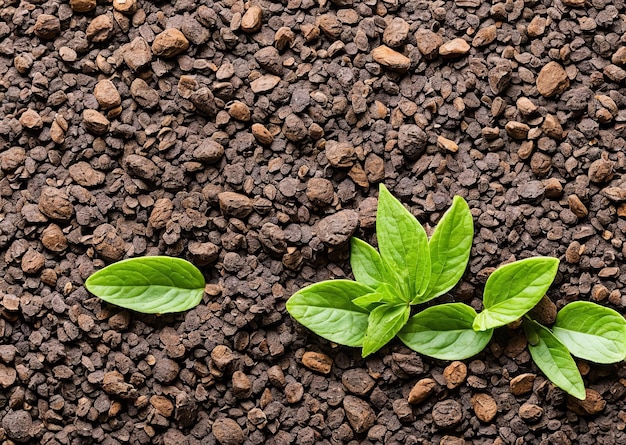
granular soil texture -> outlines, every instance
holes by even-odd
[[[480,308],[485,277],[501,263],[536,255],[553,255],[563,260],[545,307],[552,310],[575,300],[591,300],[624,313],[626,209],[626,140],[626,11],[623,0],[408,1],[404,0],[163,1],[125,0],[0,0],[0,442],[8,444],[364,444],[626,444],[626,369],[623,363],[604,367],[579,361],[588,391],[588,401],[580,404],[549,383],[532,363],[521,331],[500,328],[487,350],[467,362],[440,362],[422,357],[395,341],[366,360],[358,350],[330,344],[297,325],[284,310],[287,298],[308,283],[350,276],[347,240],[354,234],[373,243],[377,184],[383,181],[426,227],[435,225],[456,194],[468,199],[477,231],[470,262],[462,283],[447,297]],[[184,314],[150,317],[111,306],[88,294],[82,283],[94,271],[120,259],[155,254],[185,257],[201,268],[208,283],[203,303]]]

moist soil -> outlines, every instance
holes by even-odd
[[[479,310],[485,278],[500,264],[536,255],[558,256],[562,263],[544,306],[551,311],[573,301],[593,301],[624,313],[626,206],[626,142],[626,12],[623,0],[435,1],[375,0],[192,1],[0,0],[0,441],[4,444],[409,444],[626,444],[625,364],[599,366],[579,361],[589,396],[582,405],[551,384],[533,364],[520,329],[499,328],[488,348],[470,361],[449,363],[422,357],[396,341],[364,360],[357,349],[330,344],[298,325],[284,310],[287,298],[305,285],[327,279],[350,277],[348,240],[353,234],[375,244],[374,226],[378,183],[384,183],[430,231],[457,194],[467,199],[474,217],[475,237],[471,259],[461,284],[441,300],[466,302]],[[88,293],[83,285],[89,275],[114,261],[148,255],[185,257],[201,268],[208,282],[201,305],[182,314],[144,315],[109,305]]]

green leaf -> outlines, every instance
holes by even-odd
[[[112,264],[96,272],[87,279],[85,283],[87,290],[107,302],[125,308],[144,313],[165,313],[185,311],[199,304],[204,294],[205,281],[203,275],[194,265],[183,259],[163,256],[154,256],[128,259]]]
[[[623,316],[613,310],[594,303],[580,301],[568,304],[559,311],[553,329],[554,335],[568,348],[572,355],[583,359],[605,364],[619,362],[625,359],[626,343],[626,322]]]
[[[467,265],[471,250],[474,231],[472,214],[466,201],[461,196],[455,196],[451,207],[445,213],[436,227],[429,241],[429,248],[431,263],[431,273],[427,291],[418,302],[425,302],[444,294],[454,287],[462,277]]]
[[[408,303],[403,300],[400,292],[392,286],[386,283],[381,283],[378,287],[375,292],[354,299],[353,303],[361,307],[370,311],[381,304],[397,304]]]
[[[532,320],[526,319],[523,323],[523,327],[527,337],[536,339],[536,344],[529,344],[529,350],[533,359],[537,365],[550,381],[571,395],[581,400],[585,399],[586,395],[583,381],[575,362],[566,347],[548,329]]]
[[[411,301],[417,296],[423,295],[427,288],[431,272],[430,259],[428,248],[428,240],[425,230],[412,214],[381,184],[379,194],[376,224],[377,237],[380,254],[391,270],[399,275],[401,280],[406,281],[410,294],[407,301]]]
[[[473,326],[475,330],[484,330],[503,326],[520,318],[536,305],[545,294],[552,283],[558,270],[559,260],[551,257],[533,257],[501,266],[489,276],[485,286],[483,298],[484,310],[476,318]]]
[[[493,329],[478,332],[473,330],[472,326],[476,313],[473,308],[462,303],[449,303],[430,307],[412,317],[403,329],[399,332],[398,337],[410,348],[421,354],[443,360],[461,360],[474,356],[484,349],[492,337]]]
[[[329,280],[310,285],[295,293],[286,303],[287,311],[300,323],[318,335],[336,343],[349,346],[361,346],[367,329],[369,312],[365,309],[354,304],[353,300],[362,296],[373,293],[373,289],[369,287],[351,280]]]
[[[363,341],[363,345],[362,356],[365,357],[377,351],[391,340],[406,323],[410,314],[410,306],[405,303],[401,304],[384,304],[379,306],[372,310],[369,316],[367,329],[367,333]]]
[[[355,278],[358,282],[374,288],[386,281],[387,272],[379,254],[374,248],[367,243],[357,238],[353,237],[351,240],[350,264]]]

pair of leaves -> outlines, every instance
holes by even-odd
[[[161,256],[153,256],[128,259],[112,264],[92,274],[84,283],[87,290],[107,302],[142,313],[156,313],[160,314],[185,311],[198,305],[204,294],[205,281],[203,275],[195,266],[183,259]]]
[[[583,381],[572,355],[594,362],[607,364],[622,361],[626,355],[626,322],[622,316],[614,310],[589,302],[573,302],[561,309],[551,330],[531,320],[525,320],[523,326],[529,342],[529,349],[536,364],[552,382],[570,394],[582,400],[585,398],[585,390]]]
[[[351,265],[356,281],[334,280],[313,284],[295,293],[287,303],[287,310],[296,320],[317,334],[333,342],[350,346],[363,346],[363,357],[371,354],[386,344],[406,325],[409,318],[411,305],[426,302],[452,289],[460,279],[468,262],[472,243],[473,231],[472,215],[466,202],[461,197],[455,197],[451,208],[446,212],[429,240],[424,229],[410,212],[381,184],[380,189],[376,229],[379,251],[355,237],[351,241]],[[409,322],[412,334],[407,333],[409,347],[420,348],[422,339],[426,336],[416,335],[423,329],[432,329],[414,317]],[[460,326],[452,319],[447,328],[454,334],[446,338],[453,338]],[[483,338],[487,335],[472,332],[471,324],[463,328],[471,335]],[[446,326],[439,325],[435,328],[443,331],[445,336]],[[440,345],[444,355],[451,353]]]

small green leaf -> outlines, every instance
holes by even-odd
[[[387,280],[386,278],[387,272],[379,254],[374,248],[367,243],[357,238],[353,237],[351,240],[351,245],[350,262],[352,270],[356,280],[360,283],[375,288]]]
[[[594,303],[580,301],[570,303],[559,311],[553,329],[554,335],[568,348],[572,355],[583,359],[605,364],[619,362],[625,359],[626,343],[626,321],[623,316],[613,310]]]
[[[477,332],[471,328],[476,315],[473,308],[462,303],[449,303],[430,307],[412,317],[403,329],[399,332],[398,337],[410,348],[421,354],[443,360],[461,360],[474,356],[484,349],[492,337],[493,329]]]
[[[85,283],[87,290],[107,302],[125,308],[144,313],[165,313],[185,311],[199,304],[204,294],[205,281],[202,274],[194,265],[183,259],[161,256],[154,256],[128,259],[112,264],[96,272],[87,279]]]
[[[503,326],[520,318],[536,305],[545,294],[552,283],[558,270],[559,260],[551,257],[533,257],[501,266],[489,276],[485,286],[483,298],[484,310],[477,317],[473,325],[475,330],[484,330]]]
[[[534,338],[538,341],[535,345],[529,344],[529,350],[533,359],[537,365],[550,381],[571,395],[581,400],[585,399],[586,395],[584,383],[575,362],[567,349],[550,331],[550,330],[531,320],[526,319],[523,323],[524,330],[528,338]]]
[[[372,310],[369,316],[367,329],[367,333],[363,341],[363,345],[362,356],[365,357],[377,351],[395,337],[395,336],[406,323],[410,314],[410,306],[406,303],[402,304],[383,304]]]
[[[412,214],[381,184],[380,186],[376,225],[378,244],[381,257],[387,262],[388,266],[408,284],[408,289],[412,294],[408,296],[408,301],[413,300],[415,296],[423,295],[427,288],[431,273],[430,258],[428,247],[428,240],[425,230]]]
[[[408,303],[403,300],[400,292],[387,283],[381,283],[378,287],[375,292],[354,299],[353,303],[361,307],[370,311],[381,304],[397,304]]]
[[[455,196],[452,205],[445,213],[436,227],[429,241],[429,248],[431,263],[431,273],[428,288],[423,298],[415,302],[425,302],[444,294],[453,288],[462,277],[467,265],[471,250],[474,231],[472,214],[466,201],[461,196]]]
[[[351,280],[329,280],[310,285],[295,293],[286,303],[287,311],[300,323],[318,335],[336,343],[349,346],[361,346],[367,329],[369,312],[353,303],[355,299],[374,292],[372,288]]]

